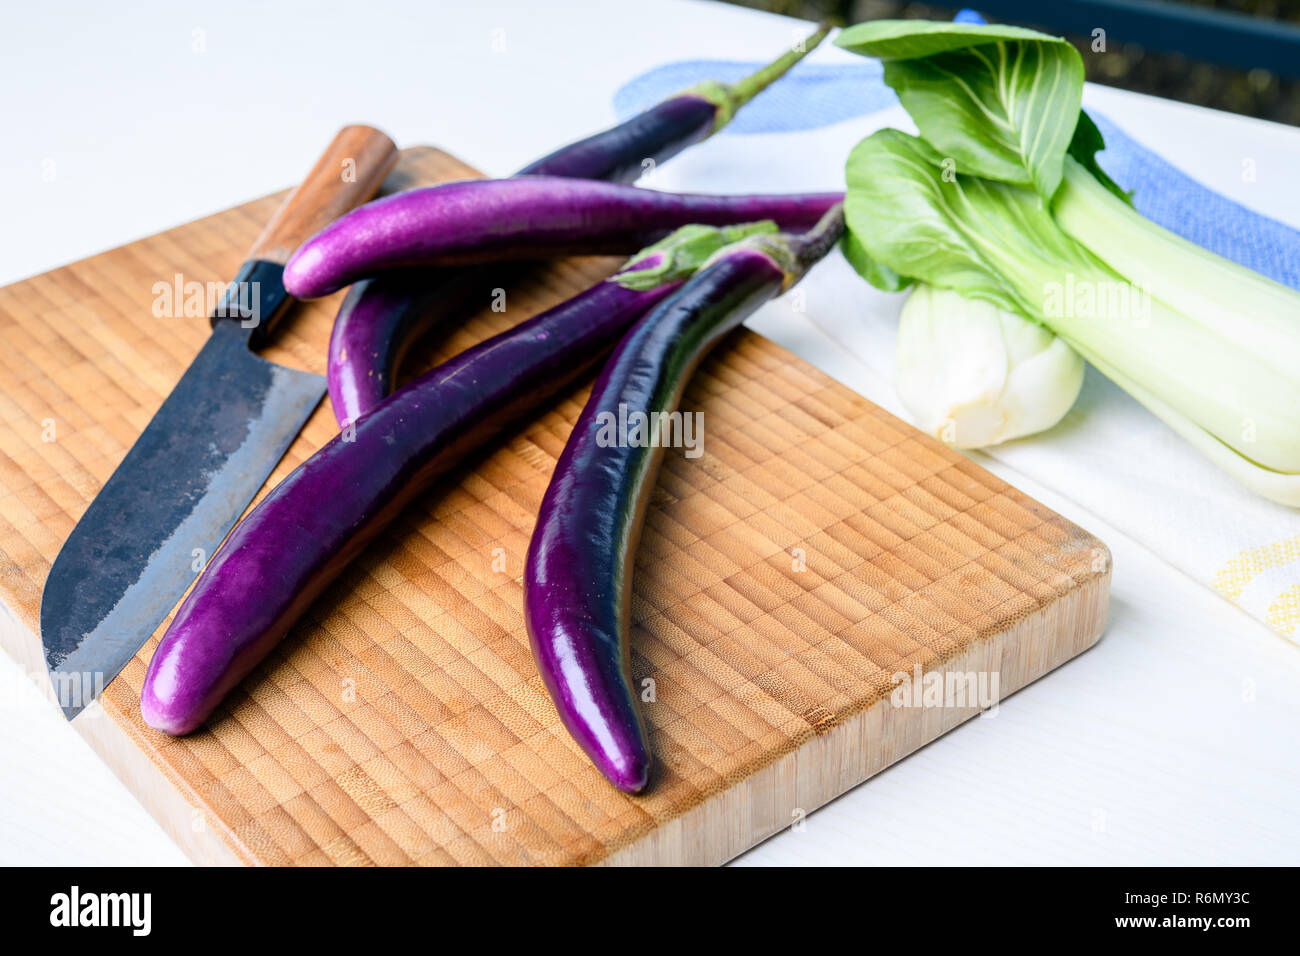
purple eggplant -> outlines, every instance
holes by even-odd
[[[708,81],[677,94],[616,126],[561,148],[525,167],[516,175],[546,175],[630,183],[639,178],[647,166],[665,161],[687,147],[705,139],[728,124],[737,111],[816,48],[829,32],[830,25],[820,24],[816,31],[770,64],[732,84]]]
[[[177,736],[198,729],[228,692],[269,653],[316,598],[415,496],[513,423],[536,411],[545,400],[592,370],[632,323],[672,292],[712,252],[742,237],[775,232],[775,223],[763,222],[725,228],[686,227],[633,259],[623,270],[565,303],[473,347],[391,396],[304,462],[269,493],[231,532],[181,605],[151,660],[141,694],[141,711],[148,725]]]
[[[408,347],[431,327],[474,312],[474,302],[487,304],[492,290],[504,282],[505,263],[497,266],[404,270],[355,283],[349,289],[334,320],[328,352],[327,381],[331,403],[340,427],[345,427],[378,404],[395,389],[395,377]]]
[[[542,502],[525,564],[525,613],[530,642],[544,682],[567,729],[597,767],[620,790],[639,793],[648,782],[652,759],[630,675],[629,624],[633,560],[648,500],[662,460],[666,430],[680,439],[682,419],[672,423],[688,379],[706,353],[757,308],[795,283],[838,240],[843,228],[843,209],[837,206],[805,237],[757,235],[721,251],[678,291],[641,319],[622,340],[602,372],[564,448]]]
[[[515,179],[458,181],[410,191],[370,202],[340,217],[298,249],[284,268],[284,285],[292,295],[310,299],[331,293],[359,279],[389,270],[424,266],[457,265],[578,254],[627,254],[687,224],[724,225],[771,219],[786,229],[806,229],[843,198],[842,194],[768,195],[725,195],[675,194],[610,183],[549,177],[520,177]]]
[[[485,301],[490,290],[503,284],[498,270],[431,270],[359,280],[350,290],[335,320],[329,348],[327,375],[332,406],[341,427],[376,405],[393,390],[401,361],[411,344],[427,331],[471,310],[471,303]],[[674,96],[616,126],[559,149],[521,169],[516,175],[542,175],[632,183],[644,173],[646,166],[661,163],[726,126],[738,109],[786,72],[824,39],[830,28],[823,25],[796,48],[734,84],[708,82]]]

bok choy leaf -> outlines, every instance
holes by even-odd
[[[861,276],[889,291],[919,282],[1017,314],[1050,330],[1247,486],[1279,502],[1300,506],[1300,294],[1175,236],[1139,215],[1094,159],[1105,142],[1081,108],[1082,66],[1077,51],[1063,40],[1016,28],[910,21],[876,21],[844,31],[838,45],[885,60],[885,76],[919,127],[919,138],[886,128],[861,141],[848,157],[845,254]],[[979,309],[957,309],[950,299],[943,334],[961,337],[954,321],[988,322]],[[1059,406],[1064,389],[1033,375],[1043,389],[1042,404]],[[931,344],[935,368],[950,366],[957,352]],[[909,356],[914,405],[919,345]],[[1020,391],[1017,403],[1033,402]]]
[[[908,21],[878,21],[846,29],[836,45],[883,61],[885,82],[894,88],[926,141],[965,173],[1030,186],[1046,198],[1053,195],[1062,177],[1062,159],[1074,135],[1085,72],[1079,54],[1065,41],[1019,27]],[[1071,101],[1077,105],[1073,111],[1060,108]]]

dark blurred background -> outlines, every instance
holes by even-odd
[[[1083,54],[1088,81],[1274,121],[1300,126],[1300,0],[1061,0],[1057,2],[994,1],[968,4],[991,22],[1015,23],[1069,38]],[[829,19],[842,25],[874,19],[913,18],[950,20],[960,7],[888,0],[728,0],[737,4],[812,20]],[[1098,49],[1098,29],[1104,30],[1104,51]]]

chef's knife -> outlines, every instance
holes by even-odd
[[[46,660],[58,702],[70,720],[92,701],[151,636],[261,487],[325,392],[324,377],[264,361],[253,352],[293,303],[281,281],[283,265],[297,246],[338,216],[374,196],[398,154],[386,134],[362,125],[342,129],[305,179],[283,203],[255,243],[211,319],[212,334],[129,452],[87,509],[56,558],[42,593],[40,625]]]

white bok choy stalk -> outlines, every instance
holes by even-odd
[[[959,448],[979,448],[1044,431],[1057,423],[1074,404],[1083,383],[1085,364],[1081,356],[1045,327],[989,302],[918,282],[901,310],[895,361],[895,383],[899,396],[920,429]]]
[[[1273,500],[1300,507],[1300,294],[1175,236],[1141,216],[1094,161],[1103,144],[1100,133],[1080,107],[1084,70],[1077,50],[1059,38],[1013,27],[907,21],[875,21],[843,31],[837,44],[884,61],[886,78],[917,125],[919,137],[884,128],[859,143],[848,158],[845,254],[860,274],[879,287],[896,290],[920,282],[1018,314],[1052,331],[1242,483]]]

